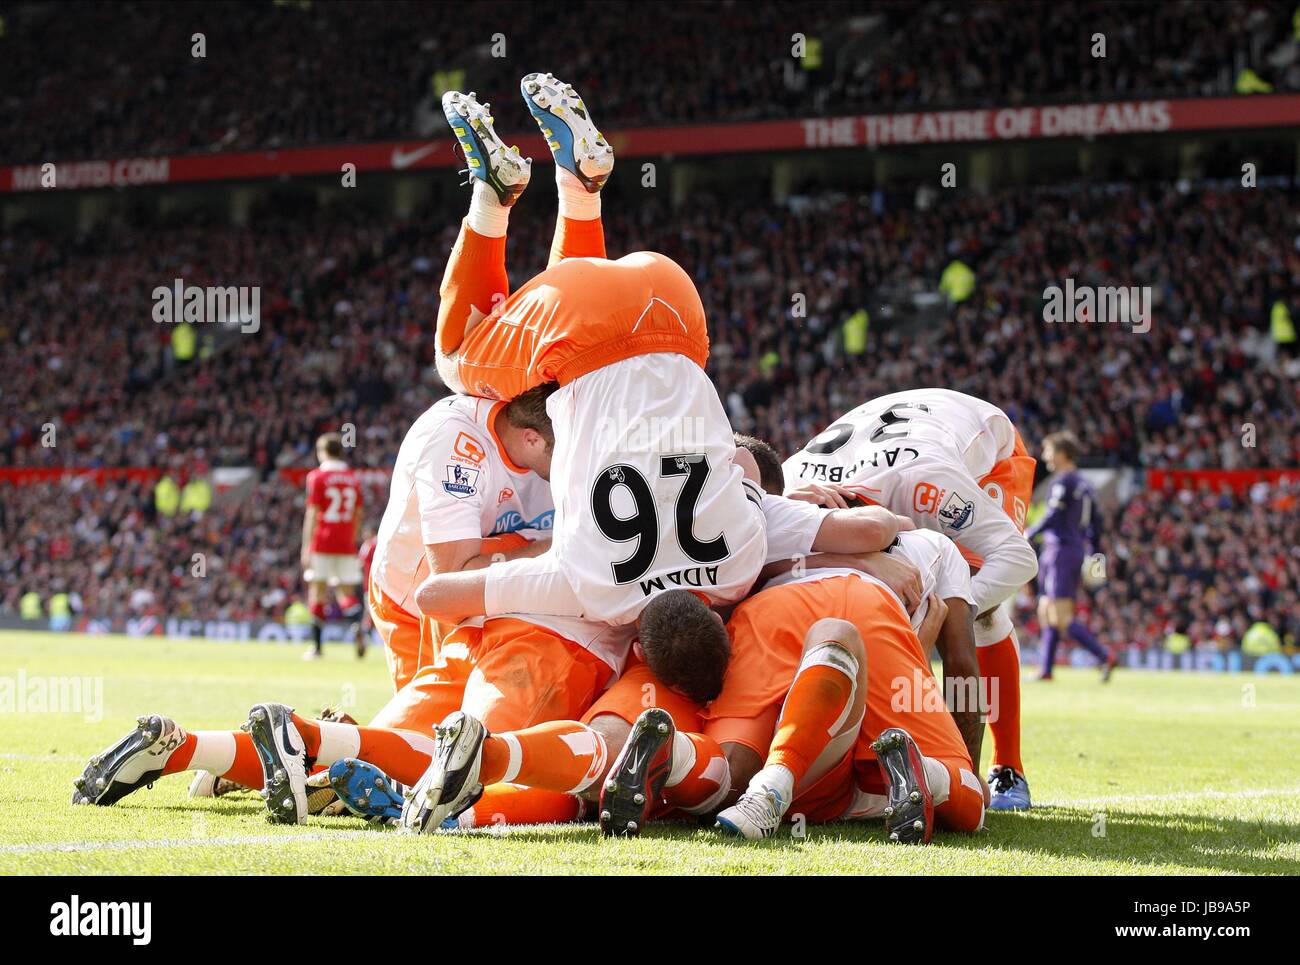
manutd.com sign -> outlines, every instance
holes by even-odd
[[[63,189],[90,189],[110,187],[125,187],[168,183],[171,179],[171,158],[139,158],[110,161],[79,162],[57,165],[32,165],[9,169],[10,191],[17,192],[42,190],[46,185]]]
[[[891,146],[1154,134],[1182,131],[1300,126],[1300,94],[1161,100],[870,115],[804,120],[781,120],[733,124],[675,126],[633,129],[608,134],[620,157],[680,156],[838,148],[887,148]],[[55,158],[47,162],[0,169],[0,192],[118,188],[187,182],[339,174],[350,164],[358,172],[396,172],[458,165],[450,137],[416,142],[388,142],[265,151],[64,163]],[[516,139],[523,153],[545,162],[551,154],[534,131]]]

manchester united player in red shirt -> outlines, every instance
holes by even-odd
[[[326,433],[316,441],[316,454],[321,466],[308,474],[301,560],[308,589],[308,605],[314,618],[313,631],[314,647],[304,655],[305,660],[322,656],[322,631],[326,618],[326,592],[333,589],[339,609],[347,617],[359,608],[358,588],[361,581],[360,562],[357,554],[358,538],[362,520],[362,496],[360,484],[355,474],[342,458],[344,450],[339,433]]]

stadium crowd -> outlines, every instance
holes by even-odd
[[[611,200],[605,218],[610,251],[660,250],[691,268],[709,313],[713,343],[711,366],[737,430],[760,434],[788,453],[863,399],[909,386],[943,384],[1000,404],[1031,439],[1063,426],[1080,436],[1091,465],[1217,468],[1300,465],[1300,357],[1269,334],[1274,310],[1291,313],[1300,265],[1300,194],[1294,186],[1253,191],[1209,184],[1198,187],[1049,188],[956,196],[919,208],[907,193],[863,199],[825,192],[768,205],[698,196],[677,212],[657,198]],[[356,425],[359,457],[368,465],[388,465],[410,419],[445,391],[433,371],[430,332],[443,267],[459,214],[443,208],[391,223],[336,205],[295,218],[255,219],[253,229],[216,225],[111,227],[71,250],[27,236],[2,241],[19,255],[0,270],[0,335],[18,350],[8,363],[0,437],[0,466],[148,466],[174,456],[270,470],[303,461],[318,430]],[[178,276],[190,284],[260,284],[263,307],[260,331],[208,345],[181,362],[172,350],[173,326],[152,322],[149,292]],[[1141,284],[1151,287],[1150,331],[1112,324],[1054,324],[1043,321],[1043,290],[1072,278],[1078,285]],[[949,291],[942,317],[917,337],[884,319],[917,293],[937,294],[954,261],[971,269],[970,291]],[[516,285],[543,267],[552,216],[541,203],[514,220],[510,261]],[[846,330],[846,321],[867,312],[865,342]]]
[[[926,108],[1029,103],[1048,100],[1200,95],[1300,88],[1300,68],[1289,5],[1244,0],[1158,4],[995,2],[965,3],[892,0],[866,8],[834,2],[643,4],[478,2],[449,13],[438,4],[408,3],[144,3],[0,4],[0,163],[31,163],[426,136],[437,124],[436,96],[470,76],[485,101],[514,97],[521,65],[566,64],[567,79],[599,96],[606,127],[777,117]],[[658,72],[649,90],[646,63],[691,66]],[[808,40],[803,59],[791,57],[795,33]],[[1095,35],[1106,36],[1105,57],[1094,56]]]
[[[20,615],[23,595],[35,591],[46,606],[55,594],[67,593],[73,615],[109,620],[152,616],[213,619],[278,619],[302,589],[294,524],[303,516],[301,487],[279,477],[258,486],[254,498],[218,502],[207,510],[183,509],[169,513],[159,508],[152,480],[112,480],[99,484],[86,477],[73,477],[57,482],[21,485],[0,484],[0,533],[6,552],[0,555],[0,613]],[[385,487],[371,485],[364,492],[366,519],[363,530],[374,532],[387,497]],[[190,467],[179,465],[168,470],[183,479]]]
[[[1299,472],[1274,483],[1259,482],[1242,496],[1204,483],[1197,488],[1170,486],[1162,490],[1143,490],[1112,514],[1103,543],[1108,558],[1110,583],[1091,596],[1091,627],[1100,638],[1117,646],[1165,641],[1171,633],[1183,635],[1196,647],[1228,651],[1238,646],[1251,625],[1262,621],[1293,646],[1300,641],[1300,476]]]
[[[1289,305],[1300,268],[1300,200],[1294,187],[1258,191],[1208,184],[1022,190],[921,201],[910,193],[855,198],[821,191],[766,206],[705,197],[671,213],[662,201],[611,196],[605,208],[610,252],[657,247],[692,269],[711,319],[712,370],[737,429],[763,435],[787,453],[864,398],[916,385],[944,384],[1002,404],[1032,442],[1061,426],[1077,432],[1093,465],[1219,467],[1300,465],[1300,360],[1268,335],[1274,304]],[[255,466],[261,473],[255,497],[172,516],[157,513],[148,484],[115,482],[98,489],[81,480],[0,488],[0,535],[6,548],[3,611],[16,614],[21,594],[75,588],[85,613],[112,617],[156,613],[237,618],[276,617],[299,586],[296,556],[302,494],[276,475],[281,466],[308,466],[316,433],[355,424],[357,464],[389,466],[407,424],[444,391],[433,370],[429,335],[446,251],[454,238],[458,213],[435,206],[404,221],[377,219],[340,205],[292,214],[253,212],[252,229],[224,225],[114,224],[69,247],[24,230],[4,236],[4,342],[17,347],[4,383],[0,467],[162,466],[183,474],[202,464]],[[1254,611],[1295,632],[1297,569],[1294,490],[1240,507],[1218,493],[1145,493],[1117,510],[1107,537],[1114,582],[1094,599],[1097,629],[1114,641],[1150,642],[1172,624],[1209,632]],[[151,321],[149,291],[177,276],[196,284],[258,283],[264,292],[260,331],[208,337],[187,361],[175,358],[172,327]],[[1093,284],[1116,283],[1116,274],[1154,289],[1151,331],[1043,322],[1042,289],[1067,277]],[[512,225],[510,258],[516,285],[543,266],[552,214],[544,197],[528,198]],[[947,288],[943,316],[931,327],[904,331],[879,306],[939,289],[955,260],[971,269],[969,290]],[[848,322],[864,310],[877,317],[857,340]],[[188,575],[194,552],[206,553],[208,579]],[[373,525],[385,496],[377,491],[366,502]],[[1257,427],[1255,446],[1242,445],[1245,421]],[[56,445],[42,445],[44,424],[56,426]]]

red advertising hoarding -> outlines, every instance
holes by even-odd
[[[1155,100],[849,116],[831,118],[637,128],[607,134],[619,155],[624,158],[849,148],[884,148],[903,145],[994,142],[1044,138],[1099,137],[1191,131],[1300,126],[1300,93],[1195,99]],[[0,192],[86,189],[343,173],[346,165],[354,165],[357,172],[391,172],[456,166],[462,162],[453,152],[452,138],[297,148],[282,150],[117,159],[0,167]],[[515,138],[524,153],[545,162],[551,157],[538,133],[532,132]]]

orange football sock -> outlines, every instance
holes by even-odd
[[[515,825],[571,822],[581,819],[585,812],[585,802],[575,795],[553,791],[500,783],[487,786],[482,797],[472,808],[462,813],[459,819],[461,827],[488,827],[496,825]]]
[[[566,217],[558,217],[548,264],[549,267],[564,259],[575,257],[606,258],[606,251],[602,220],[598,217],[592,220],[577,220]]]
[[[516,783],[529,787],[575,794],[586,790],[604,774],[609,756],[603,735],[576,721],[550,721],[517,731],[491,735],[485,743],[479,779],[485,786],[501,782]]]
[[[730,769],[720,745],[713,739],[701,734],[677,731],[674,742],[672,768],[662,793],[664,799],[668,804],[693,814],[708,814],[716,808],[730,791]]]
[[[1014,638],[1009,636],[994,644],[976,649],[985,696],[989,703],[990,729],[992,736],[992,764],[1014,768],[1023,775],[1020,741],[1020,659]]]
[[[356,757],[375,765],[399,782],[410,785],[416,783],[428,768],[436,749],[435,738],[417,732],[359,727],[360,746]]]
[[[263,785],[262,767],[250,736],[242,731],[195,731],[186,733],[185,741],[169,757],[163,768],[163,775],[189,770],[194,771],[205,770],[249,788],[261,789]]]
[[[435,738],[415,731],[367,727],[341,723],[305,719],[294,713],[293,719],[304,741],[308,756],[314,758],[318,765],[327,766],[340,759],[354,757],[375,765],[395,780],[405,784],[415,784],[428,768],[436,747]]]
[[[950,831],[975,832],[983,826],[985,806],[985,784],[965,767],[966,762],[947,759],[936,759],[948,772],[949,786],[946,799],[940,804],[936,796],[935,818],[937,826]],[[935,759],[927,759],[927,768],[930,761]]]
[[[791,772],[796,786],[845,721],[854,692],[856,680],[837,667],[819,663],[799,669],[786,698],[765,766],[782,765]]]

